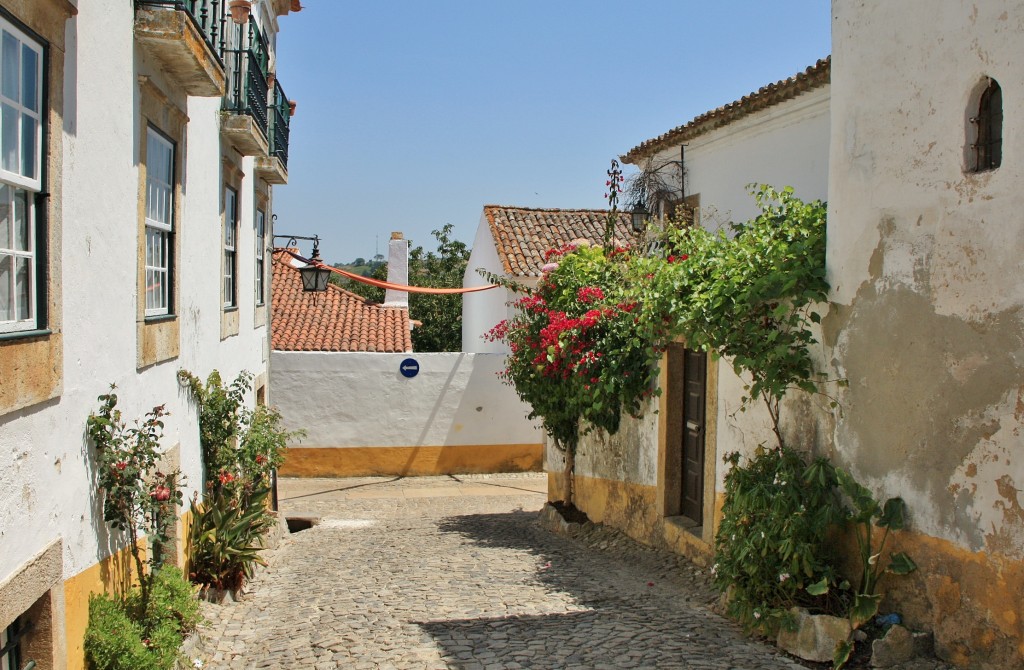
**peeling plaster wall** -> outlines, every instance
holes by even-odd
[[[911,516],[906,548],[922,568],[904,584],[892,583],[894,602],[915,622],[935,630],[937,653],[960,664],[988,668],[1020,667],[1024,656],[1024,626],[1020,618],[1024,562],[1024,513],[1019,492],[1024,485],[1021,430],[1024,425],[1024,285],[1019,281],[1024,250],[1024,127],[1020,112],[1024,98],[1024,3],[1019,0],[873,3],[833,1],[832,137],[829,199],[828,266],[833,305],[823,324],[823,354],[834,374],[848,378],[827,450],[880,497],[903,496]],[[1003,161],[999,169],[978,174],[964,172],[977,96],[989,76],[998,81],[1003,91]]]
[[[410,379],[401,375],[398,365],[411,354],[276,352],[272,354],[271,384],[288,430],[303,429],[308,433],[296,446],[309,448],[324,447],[397,447],[541,443],[541,430],[525,416],[531,411],[496,375],[505,362],[504,354],[420,353],[410,355],[420,363],[420,374]]]
[[[1019,111],[1024,103],[1024,2],[930,2],[919,0],[864,9],[855,3],[835,2],[833,85],[833,151],[828,238],[829,274],[835,305],[824,324],[827,347],[850,386],[841,399],[846,410],[836,427],[835,441],[842,459],[876,490],[906,498],[917,530],[970,547],[1024,559],[1024,519],[1017,493],[1024,484],[1021,431],[1024,414],[1024,333],[1021,328],[1024,285],[1018,280],[1024,255],[1024,159],[1024,128]],[[1002,85],[1005,116],[1002,167],[982,174],[964,174],[965,131],[972,93],[987,75]],[[929,14],[929,30],[915,29],[920,14]]]

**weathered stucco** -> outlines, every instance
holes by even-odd
[[[1024,82],[1023,59],[1024,3],[1014,0],[929,2],[925,0],[869,6],[837,0],[833,4],[833,86],[828,239],[828,268],[833,304],[823,324],[824,360],[831,362],[830,373],[848,379],[849,387],[836,392],[843,411],[836,416],[832,440],[821,445],[880,497],[903,496],[909,509],[911,530],[901,536],[921,570],[909,579],[890,582],[891,597],[916,624],[934,629],[938,654],[961,664],[987,668],[1018,667],[1024,655],[1024,636],[1019,618],[1024,537],[1024,519],[1017,490],[1024,485],[1021,432],[1024,415],[1024,286],[1017,280],[1024,251],[1022,127],[1018,114]],[[967,172],[979,89],[992,77],[1003,89],[1003,157],[1001,167],[984,173]],[[929,15],[928,30],[921,30],[920,15]]]

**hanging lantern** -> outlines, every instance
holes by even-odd
[[[310,263],[304,267],[299,269],[304,292],[326,292],[331,273],[330,269],[322,266],[318,248],[318,240],[314,241],[313,253],[310,259]]]

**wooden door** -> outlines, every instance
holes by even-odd
[[[683,407],[681,502],[681,513],[699,525],[703,525],[704,487],[706,381],[707,353],[686,349],[684,355],[684,365],[683,376],[684,384]]]

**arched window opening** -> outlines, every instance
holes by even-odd
[[[1001,87],[994,79],[989,79],[989,83],[980,96],[977,115],[970,120],[976,126],[976,141],[973,146],[975,159],[972,166],[972,172],[981,172],[996,169],[1001,165],[1001,153],[1003,116]]]

